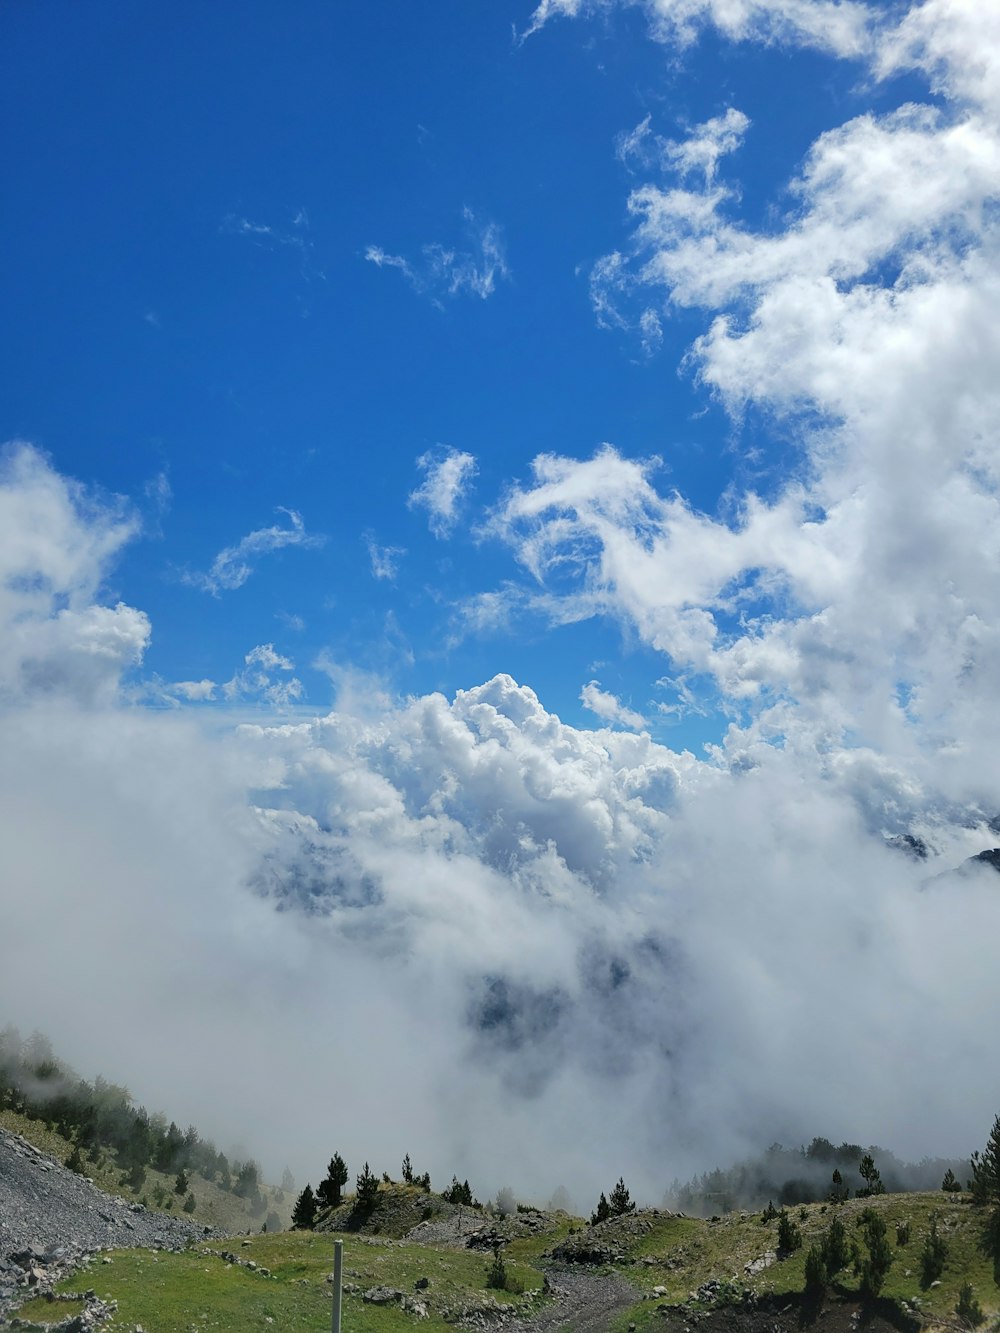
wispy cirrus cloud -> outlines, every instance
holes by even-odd
[[[252,220],[235,213],[226,215],[219,229],[225,234],[241,237],[258,248],[274,251],[285,249],[298,255],[301,276],[308,281],[315,279],[326,281],[326,274],[315,260],[315,245],[310,235],[310,226],[308,214],[304,208],[299,208],[287,226],[277,226]]]
[[[498,281],[510,279],[501,230],[496,223],[480,221],[468,207],[462,213],[466,233],[466,249],[433,242],[421,247],[419,259],[411,260],[401,255],[389,253],[380,246],[372,244],[365,249],[365,259],[380,268],[395,268],[406,278],[417,292],[428,295],[439,305],[444,297],[470,295],[485,300],[495,292]]]
[[[409,494],[408,503],[411,508],[424,508],[428,514],[429,527],[437,538],[449,537],[458,519],[460,505],[477,472],[476,460],[472,454],[449,447],[436,451],[430,451],[417,458],[417,465],[425,474],[423,482]]]
[[[325,536],[307,533],[300,514],[296,511],[279,506],[276,512],[285,514],[290,522],[288,526],[277,525],[252,531],[235,544],[225,548],[217,554],[208,572],[184,572],[182,581],[218,597],[224,591],[231,591],[243,586],[252,574],[260,558],[288,547],[318,548],[324,544]]]
[[[391,545],[381,545],[376,541],[374,533],[369,531],[364,534],[364,540],[369,556],[372,574],[375,579],[382,581],[393,581],[398,573],[400,559],[406,554],[405,548]]]

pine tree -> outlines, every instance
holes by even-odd
[[[184,1195],[188,1192],[189,1186],[189,1179],[183,1167],[177,1174],[174,1187],[174,1192],[180,1195]]]
[[[826,1286],[828,1276],[821,1247],[813,1243],[806,1254],[805,1263],[805,1290],[807,1295],[815,1297],[821,1295]]]
[[[948,1244],[938,1233],[936,1214],[932,1214],[930,1220],[930,1228],[921,1253],[921,1286],[926,1290],[934,1282],[940,1279],[943,1274],[948,1255]]]
[[[609,1204],[611,1215],[616,1216],[621,1216],[635,1211],[636,1204],[631,1201],[629,1190],[625,1186],[623,1178],[620,1177],[611,1194]]]
[[[843,1178],[839,1169],[835,1169],[832,1174],[831,1188],[827,1197],[829,1202],[836,1204],[841,1204],[847,1201],[850,1192],[848,1186],[843,1182]]]
[[[946,1192],[960,1192],[962,1187],[960,1183],[955,1176],[951,1168],[948,1168],[942,1182],[941,1189]]]
[[[974,1204],[981,1206],[1000,1207],[1000,1115],[996,1116],[987,1144],[982,1154],[973,1151],[971,1162],[973,1176],[970,1185]]]
[[[411,1161],[408,1152],[403,1159],[401,1172],[403,1182],[408,1185],[414,1184],[414,1179]]]
[[[590,1220],[591,1225],[595,1225],[608,1219],[611,1215],[611,1210],[607,1200],[602,1191],[597,1207]]]
[[[826,1273],[831,1278],[847,1265],[849,1257],[849,1249],[845,1227],[839,1217],[835,1215],[821,1244],[822,1254]]]
[[[778,1213],[778,1250],[787,1254],[799,1249],[802,1244],[802,1236],[799,1228],[784,1208]]]
[[[312,1228],[317,1210],[316,1198],[309,1184],[307,1184],[296,1200],[292,1214],[292,1228],[303,1230]]]
[[[885,1188],[871,1154],[865,1154],[862,1158],[859,1168],[859,1173],[866,1183],[864,1188],[856,1191],[856,1195],[860,1198],[876,1196],[885,1192]]]
[[[892,1252],[887,1239],[885,1221],[872,1209],[867,1207],[859,1219],[859,1223],[864,1229],[864,1237],[868,1255],[862,1258],[860,1288],[862,1295],[868,1298],[876,1298],[881,1290],[893,1260]]]
[[[342,1190],[348,1179],[349,1173],[345,1162],[338,1151],[330,1161],[326,1178],[319,1185],[316,1192],[318,1202],[330,1207],[338,1207],[342,1201]]]
[[[379,1186],[379,1179],[370,1169],[369,1165],[366,1160],[363,1170],[356,1178],[356,1195],[355,1208],[358,1213],[365,1214],[371,1211],[374,1206],[377,1197]]]

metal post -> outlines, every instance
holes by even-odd
[[[342,1282],[343,1266],[343,1240],[334,1240],[333,1300],[332,1333],[341,1333]]]

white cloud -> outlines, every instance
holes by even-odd
[[[30,448],[6,454],[0,487],[0,828],[7,884],[0,1008],[23,1027],[43,1026],[89,1070],[104,1069],[208,1132],[229,1134],[235,1103],[267,1159],[287,1153],[287,1087],[296,1087],[302,1174],[329,1155],[328,1105],[341,1106],[345,1154],[392,1166],[415,1144],[435,1176],[469,1175],[481,1194],[519,1168],[518,1188],[548,1193],[559,1178],[586,1197],[623,1171],[636,1194],[655,1201],[669,1178],[778,1138],[795,1143],[815,1134],[889,1143],[905,1154],[969,1150],[996,1112],[999,896],[992,878],[943,874],[996,840],[1000,730],[1000,518],[997,134],[989,75],[998,52],[992,13],[932,1],[904,18],[873,60],[932,69],[946,103],[856,119],[817,140],[793,186],[796,208],[765,234],[739,222],[737,195],[692,148],[700,175],[637,190],[618,300],[706,311],[689,364],[735,413],[748,402],[798,449],[793,465],[761,494],[736,489],[709,513],[662,486],[656,460],[632,460],[608,445],[586,460],[543,454],[492,520],[539,588],[522,596],[557,621],[610,614],[662,654],[681,708],[720,696],[733,722],[704,762],[635,733],[570,728],[507,675],[455,694],[393,700],[345,670],[335,712],[220,732],[218,712],[153,714],[122,702],[115,689],[150,634],[144,613],[114,603],[108,570],[137,527],[130,510],[62,478]],[[770,40],[814,20],[836,42],[831,8],[734,6],[731,23]],[[292,660],[264,643],[248,654],[231,693],[278,700],[294,680]],[[415,501],[447,529],[471,475],[469,455],[448,474],[430,457]],[[905,832],[927,841],[925,864],[898,853],[887,840]],[[38,984],[38,921],[45,923],[46,985]],[[398,1088],[408,1089],[406,1141],[398,1125]],[[552,1],[542,18],[581,7]]]
[[[462,215],[471,249],[459,249],[436,242],[422,246],[420,261],[410,261],[403,256],[388,253],[380,246],[370,245],[366,248],[365,259],[380,268],[394,268],[401,272],[418,292],[429,294],[438,304],[443,297],[453,297],[466,294],[485,300],[494,293],[498,281],[510,279],[510,272],[506,262],[502,233],[498,225],[492,222],[482,222],[466,207]]]
[[[206,573],[192,572],[184,574],[183,580],[218,597],[222,591],[240,588],[253,573],[259,558],[287,547],[317,548],[324,543],[325,537],[307,533],[300,513],[279,506],[277,512],[287,515],[290,525],[286,527],[276,525],[252,531],[235,544],[220,551]]]
[[[367,532],[364,537],[365,542],[369,555],[373,577],[379,580],[393,581],[398,573],[399,561],[406,553],[405,548],[390,545],[382,546],[377,543],[373,533]]]
[[[304,697],[304,688],[301,681],[291,674],[295,668],[294,661],[276,652],[272,643],[255,646],[245,655],[243,668],[221,687],[224,697],[231,702],[251,698],[280,709],[287,707]]]
[[[298,256],[300,276],[307,281],[315,279],[325,281],[326,275],[315,259],[315,245],[311,238],[308,212],[303,208],[298,208],[288,227],[256,222],[236,214],[230,214],[225,217],[220,229],[223,233],[242,237],[257,247],[273,251],[290,250]]]
[[[408,503],[411,508],[419,507],[427,510],[430,529],[439,539],[449,536],[458,519],[460,506],[477,472],[475,457],[469,453],[446,446],[437,451],[423,454],[416,460],[418,468],[425,473],[424,481],[409,494]]]
[[[457,1170],[485,1193],[515,1172],[519,1191],[549,1193],[560,1178],[589,1196],[622,1171],[638,1195],[656,1201],[669,1178],[781,1135],[881,1138],[914,1155],[979,1142],[999,1090],[981,1077],[996,1043],[992,1016],[1000,997],[992,943],[1000,926],[1000,895],[977,878],[924,882],[985,844],[988,832],[940,795],[948,773],[868,749],[809,749],[794,732],[779,750],[751,730],[733,734],[711,763],[674,753],[644,734],[570,728],[507,675],[455,695],[396,700],[346,670],[331,715],[222,729],[218,711],[153,713],[121,702],[97,710],[35,692],[0,712],[0,829],[8,878],[0,1007],[14,1023],[45,1028],[82,1068],[127,1080],[143,1100],[228,1139],[238,1101],[244,1134],[272,1171],[288,1160],[304,1176],[329,1152],[329,1099],[343,1107],[343,1153],[389,1167],[415,1145],[436,1178]],[[45,467],[10,480],[11,512],[41,488],[57,500],[16,531],[32,548],[6,564],[32,590],[36,559],[53,570],[75,549],[99,577],[123,538],[108,507],[64,503],[74,489]],[[660,505],[646,469],[605,452],[585,472],[551,463],[545,484],[584,512],[600,492],[607,530]],[[267,642],[252,649],[227,694],[260,698],[293,679],[294,662]],[[885,832],[920,831],[934,848],[927,868],[885,847]],[[930,1089],[913,1049],[947,1056],[952,1081]],[[37,921],[45,920],[49,984],[38,986]],[[301,1095],[296,1145],[287,1141],[287,1087]],[[411,1099],[403,1142],[395,1109],[400,1085]],[[526,513],[543,500],[527,491],[517,502]],[[828,1075],[850,1065],[850,1084]]]
[[[622,704],[616,696],[600,688],[598,681],[592,680],[581,689],[580,699],[586,708],[597,716],[610,723],[617,723],[633,730],[641,730],[648,725],[645,718],[639,713]]]
[[[841,57],[861,57],[872,49],[874,29],[881,16],[878,10],[851,0],[541,0],[534,12],[521,40],[539,31],[554,18],[572,18],[625,5],[645,10],[652,34],[657,40],[682,48],[695,40],[703,26],[714,25],[729,41],[787,41],[824,50]]]
[[[100,704],[115,696],[123,673],[140,662],[149,640],[150,626],[145,614],[118,601],[113,607],[98,603],[111,565],[121,548],[139,533],[139,521],[132,508],[116,497],[103,497],[57,474],[39,451],[26,443],[13,443],[0,450],[0,621],[5,627],[0,639],[0,687],[7,699],[43,694]]]
[[[175,682],[170,688],[170,692],[192,702],[200,702],[209,701],[215,698],[216,683],[207,678],[199,681],[187,681]]]

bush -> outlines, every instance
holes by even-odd
[[[985,1314],[979,1302],[976,1298],[971,1283],[965,1282],[961,1287],[958,1302],[956,1306],[956,1314],[970,1328],[978,1327],[985,1319]]]
[[[946,1241],[938,1234],[936,1214],[931,1214],[930,1228],[921,1253],[921,1287],[927,1289],[942,1276],[948,1256],[948,1247]]]
[[[194,1196],[189,1192],[183,1205],[183,1212],[190,1214],[194,1212],[196,1205]]]
[[[834,1217],[821,1245],[821,1252],[827,1276],[831,1278],[847,1266],[850,1257],[850,1252],[845,1227],[838,1217]]]
[[[897,1224],[896,1229],[896,1240],[897,1246],[902,1247],[906,1246],[909,1242],[911,1237],[911,1224],[909,1220]]]
[[[497,1292],[523,1292],[524,1284],[507,1271],[507,1265],[504,1261],[503,1241],[495,1240],[493,1244],[493,1260],[487,1267],[487,1286],[491,1286]]]
[[[81,1175],[84,1170],[84,1162],[82,1153],[79,1144],[76,1144],[64,1165],[70,1170]]]
[[[858,1225],[863,1228],[866,1254],[860,1254],[860,1291],[865,1298],[870,1299],[877,1297],[881,1290],[893,1260],[892,1252],[887,1239],[885,1221],[872,1209],[867,1207],[858,1219]]]
[[[821,1247],[813,1243],[806,1254],[805,1263],[805,1290],[807,1295],[817,1296],[825,1290],[828,1275]]]
[[[778,1217],[778,1210],[773,1206],[773,1201],[769,1200],[767,1207],[763,1210],[761,1220],[762,1224],[766,1224]]]
[[[799,1228],[789,1215],[783,1208],[778,1215],[778,1249],[789,1254],[802,1246],[802,1236]]]

